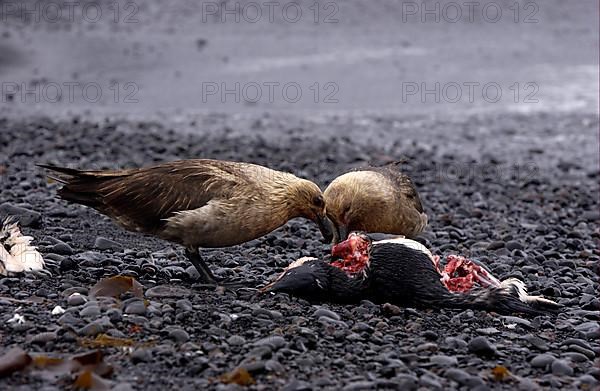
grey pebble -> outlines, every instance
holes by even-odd
[[[269,346],[273,349],[276,350],[286,346],[286,339],[280,336],[276,335],[275,336],[271,336],[260,339],[254,342],[253,346]]]
[[[402,313],[402,309],[394,304],[386,303],[384,305],[383,303],[382,309],[384,312],[390,315],[398,315]]]
[[[244,337],[237,335],[231,335],[227,340],[227,342],[229,345],[236,346],[244,345],[246,343],[246,339]]]
[[[596,221],[600,220],[600,212],[599,212],[595,210],[587,210],[589,211],[584,211],[581,216],[582,218],[587,220],[591,222],[598,222]]]
[[[363,322],[356,322],[352,328],[353,331],[360,332],[364,332],[371,333],[374,331],[373,327],[372,327],[367,324]]]
[[[532,323],[528,320],[519,317],[513,316],[503,316],[504,322],[509,324],[512,323],[520,325],[525,327],[526,328],[532,328]]]
[[[107,310],[105,314],[106,314],[112,323],[117,323],[121,321],[122,319],[122,313],[121,309],[117,308],[111,308]]]
[[[267,317],[271,319],[279,319],[283,317],[283,315],[278,311],[274,311],[262,308],[257,308],[252,311],[252,315],[255,316],[259,317],[260,316]]]
[[[469,343],[468,347],[469,351],[477,355],[482,356],[492,356],[497,353],[495,347],[485,336],[479,336],[472,339]]]
[[[572,376],[574,372],[573,368],[572,368],[566,360],[559,359],[554,361],[553,361],[551,365],[552,373],[553,375],[560,376]]]
[[[191,303],[189,300],[185,299],[181,299],[176,301],[176,307],[178,310],[183,312],[192,311],[193,308]]]
[[[579,331],[582,337],[589,339],[596,339],[600,338],[600,325],[596,322],[585,322],[575,327],[575,330]]]
[[[498,334],[500,331],[497,329],[493,327],[490,327],[486,328],[482,328],[476,329],[476,332],[483,335],[491,335]]]
[[[325,325],[335,325],[339,326],[343,328],[348,328],[348,324],[345,322],[340,320],[336,320],[332,318],[325,316],[321,316],[318,320]]]
[[[82,266],[86,266],[97,267],[105,260],[105,256],[101,253],[96,252],[92,251],[84,251],[86,252],[76,254],[73,258],[79,261],[78,264]]]
[[[444,355],[435,355],[430,357],[430,362],[436,365],[441,366],[454,366],[458,364],[456,357]]]
[[[466,384],[470,383],[472,376],[465,371],[461,369],[455,368],[451,368],[445,371],[445,377],[458,383],[462,385],[466,385]]]
[[[267,360],[265,363],[265,369],[270,372],[280,373],[284,373],[285,371],[285,367],[280,363],[276,360]]]
[[[189,289],[184,287],[173,285],[159,285],[148,289],[145,294],[147,298],[165,298],[167,297],[178,298],[186,297],[192,295],[192,291]]]
[[[124,333],[118,330],[118,329],[113,328],[106,331],[106,333],[107,335],[112,336],[118,338],[127,338],[127,335]]]
[[[88,305],[83,308],[79,313],[81,317],[96,317],[100,315],[101,313],[100,307],[97,305]]]
[[[493,241],[495,242],[491,242],[487,247],[487,251],[491,251],[503,248],[505,246],[505,242],[503,241]]]
[[[191,265],[186,268],[185,271],[187,278],[192,281],[196,281],[200,279],[200,274],[196,268],[195,266]],[[146,268],[150,271],[151,266],[149,264]]]
[[[309,383],[295,379],[293,379],[280,389],[282,390],[280,391],[311,391],[314,389]]]
[[[101,333],[105,332],[109,329],[113,327],[113,326],[108,317],[104,316],[99,319],[89,323],[78,330],[77,331],[78,334],[93,337]]]
[[[111,388],[111,391],[134,391],[135,389],[132,385],[128,383],[123,382],[115,385]]]
[[[460,338],[456,337],[446,337],[444,341],[451,349],[462,349],[467,347],[468,346],[467,342]]]
[[[70,312],[66,312],[56,321],[60,324],[63,325],[67,325],[74,326],[82,324],[83,322],[81,319],[73,315],[74,314]]]
[[[162,272],[166,275],[171,279],[181,279],[186,277],[187,275],[184,268],[179,266],[166,266],[162,268]]]
[[[71,246],[63,242],[59,242],[59,243],[53,245],[47,248],[46,251],[56,254],[63,255],[72,255],[74,251],[73,250]]]
[[[59,264],[59,268],[61,272],[69,271],[70,270],[74,270],[77,268],[77,264],[74,260],[69,257],[64,257],[66,258],[61,259]]]
[[[363,339],[363,338],[360,334],[352,332],[346,336],[346,339],[353,342],[358,341]]]
[[[592,350],[585,348],[580,345],[571,345],[566,348],[570,351],[572,351],[585,355],[589,360],[593,360],[596,356],[595,352]]]
[[[536,356],[531,360],[531,365],[536,368],[547,368],[551,363],[557,359],[552,355],[550,354],[541,354]]]
[[[443,388],[441,384],[437,379],[432,376],[428,374],[424,374],[426,375],[422,375],[419,379],[419,384],[423,387],[427,389],[441,390]]]
[[[408,374],[400,374],[392,378],[390,382],[378,383],[378,385],[381,389],[383,385],[384,386],[398,388],[402,390],[413,391],[418,389],[419,385],[419,380],[416,376]]]
[[[563,354],[563,356],[567,358],[572,362],[576,362],[576,363],[589,361],[589,359],[586,355],[576,352],[568,352]]]
[[[115,241],[100,236],[95,239],[94,246],[94,248],[101,250],[108,250],[119,251],[123,248],[121,244]]]
[[[419,345],[414,349],[418,352],[426,351],[429,352],[436,352],[439,350],[439,346],[438,345],[434,343],[428,342],[429,343],[424,343]]]
[[[86,296],[79,294],[72,294],[72,295],[68,297],[67,302],[69,306],[79,306],[84,304],[88,301],[87,300]]]
[[[147,306],[147,309],[146,307],[147,313],[146,311],[147,316],[156,317],[161,317],[162,315],[161,307],[157,304],[151,303],[151,304]]]
[[[69,258],[66,257],[58,254],[48,253],[44,255],[44,259],[47,260],[51,260],[58,264],[59,264]]]
[[[424,338],[431,341],[435,341],[438,339],[439,335],[434,331],[430,330],[426,330],[420,335]]]
[[[253,360],[249,362],[244,362],[240,365],[243,367],[251,374],[254,375],[262,373],[266,371],[266,366],[265,361],[261,360]]]
[[[530,343],[533,346],[538,349],[542,351],[546,351],[550,349],[547,343],[541,338],[535,335],[531,334],[527,334],[527,335],[523,337],[523,339]]]
[[[580,389],[585,389],[583,388],[591,389],[596,386],[597,386],[599,382],[598,381],[595,377],[589,374],[584,374],[578,378],[574,384],[574,386],[579,388]]]
[[[541,388],[537,383],[530,379],[526,378],[519,378],[519,380],[518,389],[524,391],[541,390]]]
[[[248,357],[263,358],[270,357],[272,354],[272,350],[271,346],[267,345],[263,345],[265,346],[259,346],[255,347],[249,351],[247,355]]]
[[[124,311],[125,314],[136,315],[142,315],[146,314],[146,307],[145,303],[141,300],[134,300],[127,304]]]
[[[80,286],[72,286],[62,291],[62,295],[67,298],[75,293],[77,293],[86,296],[89,292],[88,288],[87,288]]]
[[[507,241],[505,245],[507,249],[511,251],[516,250],[523,250],[523,247],[519,242],[515,241]]]
[[[313,316],[318,318],[323,317],[324,317],[339,321],[341,319],[339,315],[335,312],[324,308],[318,308],[313,314]]]
[[[342,388],[343,391],[354,391],[371,390],[376,389],[376,383],[371,381],[354,381],[356,382],[351,382]]]
[[[176,342],[183,343],[188,341],[190,337],[188,333],[184,330],[179,328],[175,328],[171,330],[170,330],[168,336],[172,339],[176,341]]]
[[[54,341],[57,339],[57,333],[55,332],[43,332],[33,335],[29,340],[29,342],[33,344],[43,344]]]
[[[143,348],[138,348],[133,351],[131,355],[131,359],[134,364],[142,362],[151,362],[152,360],[152,353],[149,349]]]
[[[144,316],[133,314],[131,314],[127,316],[127,321],[132,324],[139,325],[146,327],[146,326],[149,322],[149,320]]]

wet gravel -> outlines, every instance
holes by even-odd
[[[101,334],[133,340],[133,347],[101,347],[115,369],[110,381],[119,389],[237,389],[241,386],[221,383],[219,376],[243,366],[255,380],[250,390],[369,389],[593,389],[600,373],[594,363],[600,352],[600,302],[598,298],[598,166],[585,158],[595,153],[595,116],[557,115],[478,117],[446,125],[455,132],[446,133],[443,120],[422,121],[419,131],[406,129],[399,120],[365,118],[373,137],[352,137],[352,130],[342,133],[339,124],[316,137],[301,121],[281,123],[266,118],[242,135],[213,118],[211,130],[180,134],[164,124],[110,120],[88,123],[79,119],[57,122],[46,118],[24,121],[0,119],[0,215],[18,214],[27,234],[34,235],[53,277],[30,274],[0,279],[0,354],[17,345],[30,352],[61,353],[87,351],[83,343]],[[250,161],[293,172],[325,185],[338,174],[360,165],[406,159],[405,170],[415,178],[431,223],[420,240],[440,254],[460,253],[483,261],[499,277],[515,276],[524,280],[533,294],[543,294],[565,305],[565,311],[556,317],[526,318],[466,310],[425,311],[363,302],[356,306],[312,303],[285,295],[259,295],[253,288],[233,292],[201,289],[196,273],[184,259],[182,249],[153,238],[126,232],[88,208],[67,204],[55,198],[56,184],[48,182],[33,163],[44,162],[98,169],[147,165],[154,162],[195,157],[206,157]],[[298,256],[321,256],[326,250],[314,225],[296,219],[271,234],[239,247],[204,251],[216,276],[266,282]],[[99,279],[120,274],[135,277],[144,287],[144,299],[126,295],[120,299],[90,297],[90,289]],[[27,371],[0,380],[0,386],[18,389],[65,387],[64,378],[52,383]],[[512,375],[494,377],[491,369],[502,364]],[[567,138],[576,134],[564,148],[552,148],[562,136]],[[16,312],[24,317],[25,323],[8,322]],[[281,130],[282,137],[265,137]],[[59,305],[66,312],[51,313]]]

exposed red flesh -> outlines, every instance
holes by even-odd
[[[436,255],[432,260],[435,268],[441,276],[440,280],[447,289],[452,292],[467,292],[471,290],[476,283],[484,287],[499,287],[501,282],[483,268],[467,258],[457,255],[448,255],[446,259],[446,263],[443,267],[440,263],[440,257]],[[332,256],[338,259],[331,264],[341,269],[347,273],[353,275],[362,271],[368,265],[369,259],[368,253],[370,242],[361,235],[351,233],[347,240],[332,247]]]
[[[442,275],[441,280],[448,290],[454,292],[466,292],[472,289],[476,282],[483,287],[490,287],[488,286],[500,287],[500,281],[493,276],[482,267],[470,260],[464,257],[456,255],[448,255],[446,265],[441,269],[438,255],[435,257],[434,264],[437,270]]]
[[[369,259],[368,252],[369,242],[364,238],[355,234],[350,234],[348,239],[332,247],[332,251],[331,253],[334,258],[339,258],[330,264],[341,269],[348,274],[356,274],[362,271],[367,266]]]

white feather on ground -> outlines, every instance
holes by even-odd
[[[18,222],[10,216],[2,222],[0,230],[0,275],[6,275],[9,273],[18,273],[26,271],[37,271],[44,270],[45,264],[43,258],[35,246],[31,245],[34,238],[30,236],[24,236],[21,231]]]

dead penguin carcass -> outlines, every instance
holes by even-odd
[[[528,295],[522,282],[515,279],[499,281],[477,265],[469,261],[442,272],[437,264],[439,260],[423,245],[410,239],[400,238],[372,242],[367,235],[360,233],[351,233],[347,240],[332,247],[333,262],[329,263],[315,258],[304,258],[290,265],[276,280],[265,287],[263,291],[279,291],[314,300],[353,303],[365,299],[381,303],[387,302],[400,305],[428,308],[468,308],[506,313],[542,314],[558,310],[561,305],[542,297]],[[452,279],[461,278],[475,271],[479,273],[472,278],[473,284],[478,283],[481,289],[453,289]]]

